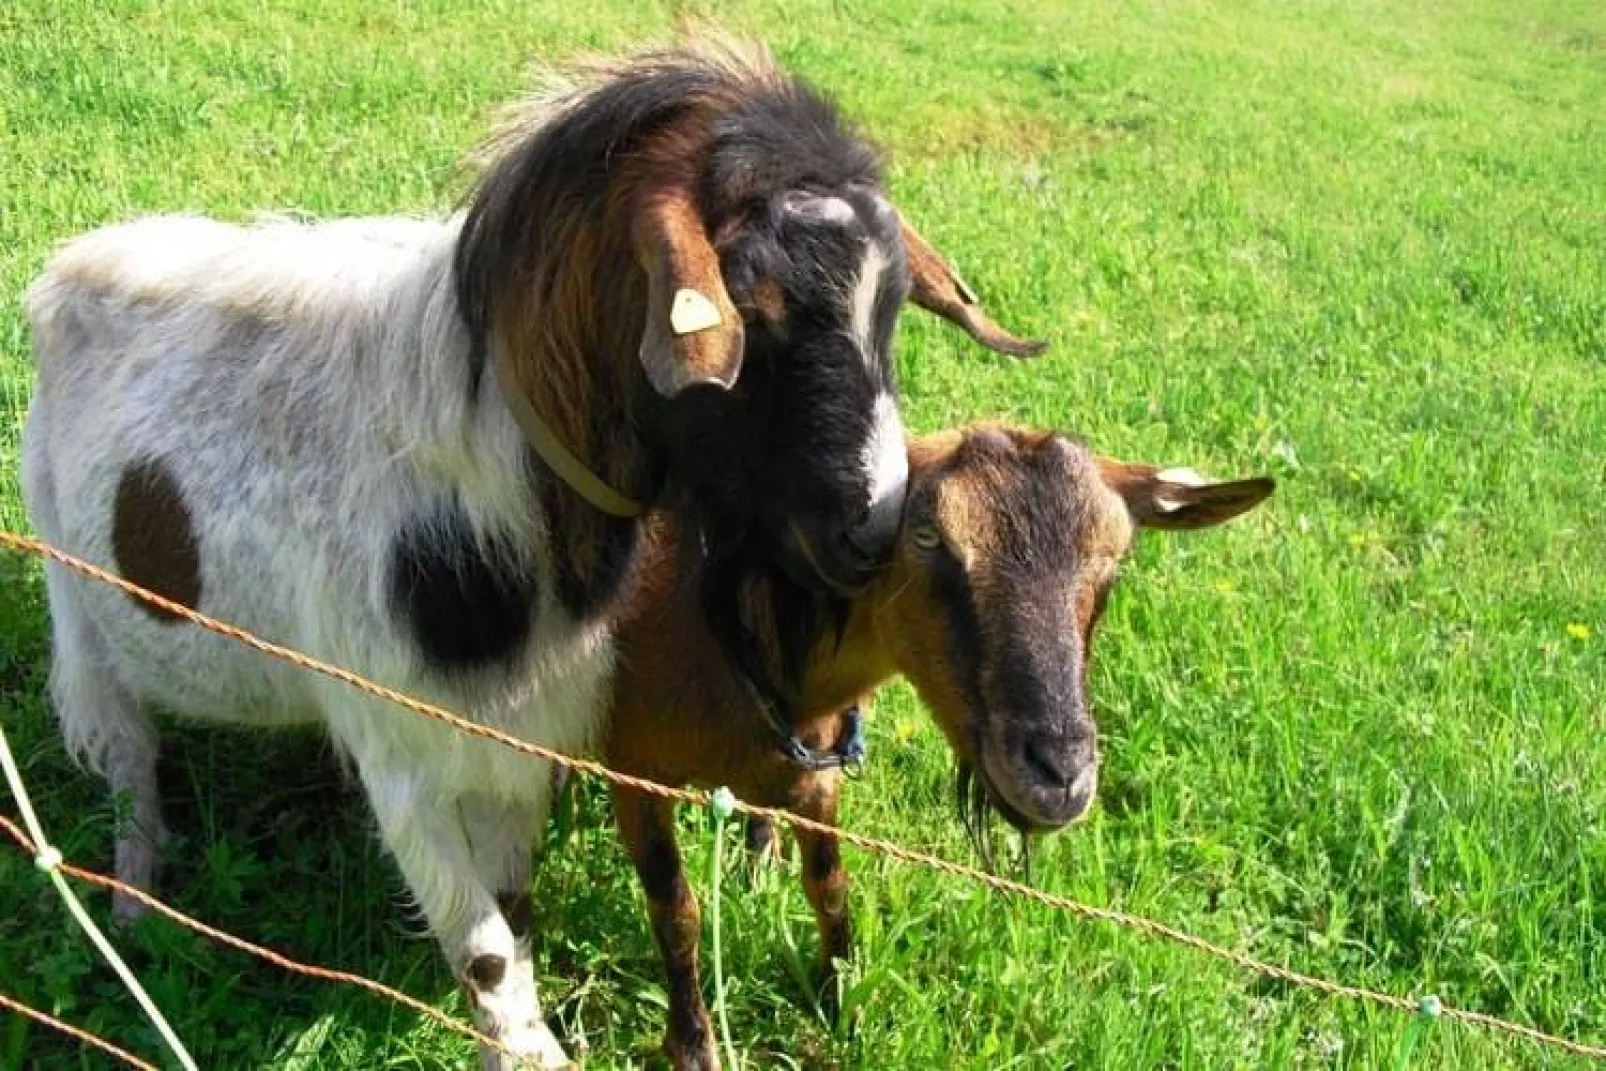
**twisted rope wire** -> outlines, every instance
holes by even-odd
[[[141,1071],[160,1071],[156,1066],[96,1035],[20,1002],[4,994],[0,994],[0,1006],[17,1014],[44,1024],[82,1043],[96,1048]]]
[[[197,1064],[165,1016],[112,943],[96,923],[60,874],[61,853],[49,843],[32,805],[19,765],[12,753],[4,730],[0,727],[0,770],[18,807],[23,823],[31,837],[35,864],[56,891],[69,915],[114,972],[156,1030],[184,1071],[198,1071]]]
[[[175,922],[213,940],[291,972],[330,982],[352,985],[396,1002],[464,1036],[513,1056],[501,1043],[419,999],[374,980],[350,972],[304,963],[207,924],[167,904],[146,892],[112,877],[63,861],[58,865],[61,872],[88,884],[129,896]],[[32,853],[35,846],[20,827],[4,815],[0,815],[0,830],[26,852]]]

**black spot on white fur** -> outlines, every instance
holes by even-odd
[[[427,662],[440,671],[468,671],[505,663],[523,649],[530,632],[537,585],[534,564],[506,538],[487,534],[477,538],[461,508],[454,500],[411,519],[397,534],[391,553],[390,586],[393,605]]]
[[[478,993],[498,988],[505,977],[507,969],[507,961],[504,956],[488,953],[474,958],[467,967],[467,973],[470,984]]]

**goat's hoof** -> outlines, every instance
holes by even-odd
[[[120,891],[114,891],[112,906],[112,922],[114,927],[121,929],[131,928],[149,913],[149,907],[141,901]]]
[[[576,1068],[580,1065],[571,1061],[553,1033],[542,1021],[505,1030],[498,1040],[514,1055],[481,1046],[481,1071],[521,1071]]]
[[[678,1045],[671,1041],[665,1041],[664,1054],[674,1071],[720,1071],[720,1060],[710,1041],[703,1045]]]

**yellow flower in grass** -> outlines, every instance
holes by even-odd
[[[1591,629],[1587,624],[1579,622],[1570,622],[1565,627],[1566,633],[1572,638],[1579,641],[1584,641],[1589,639],[1591,635]]]

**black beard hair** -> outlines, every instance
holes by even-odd
[[[1012,859],[1006,859],[1015,875],[1024,881],[1030,881],[1031,873],[1033,836],[1026,823],[1010,808],[1000,805],[987,785],[985,777],[970,763],[962,762],[957,767],[955,798],[959,817],[972,846],[989,874],[998,875],[999,845],[998,827],[993,818],[1000,817],[1017,834],[1017,850]]]

